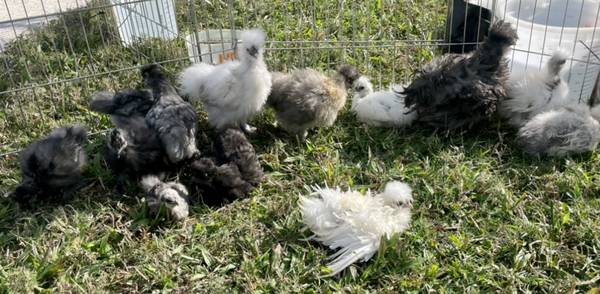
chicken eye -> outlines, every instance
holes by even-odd
[[[356,89],[359,91],[360,91],[364,90],[364,86],[361,86]]]

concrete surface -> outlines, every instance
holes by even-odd
[[[43,25],[56,16],[47,16],[54,14],[70,9],[85,7],[87,0],[0,0],[0,52],[5,44],[19,35],[27,31],[29,28]]]

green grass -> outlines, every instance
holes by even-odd
[[[496,123],[475,136],[434,134],[415,128],[400,130],[365,128],[345,108],[334,127],[312,133],[304,145],[274,129],[272,112],[267,111],[254,121],[260,132],[252,137],[267,177],[250,197],[216,209],[197,204],[190,218],[181,223],[166,223],[148,218],[140,200],[142,193],[131,184],[124,196],[114,193],[115,181],[99,155],[103,142],[103,134],[92,136],[88,148],[91,162],[86,174],[90,182],[69,205],[23,211],[6,199],[0,199],[0,293],[53,292],[240,292],[485,292],[599,293],[598,283],[581,284],[600,275],[600,157],[597,152],[560,160],[524,156],[513,142],[514,132]],[[119,46],[109,10],[94,10],[62,17],[45,28],[16,40],[0,58],[0,66],[10,65],[0,71],[0,92],[28,85],[95,73],[186,56],[182,40],[170,42],[150,40],[127,49]],[[313,184],[378,190],[392,178],[408,182],[415,191],[413,224],[409,230],[384,244],[383,249],[368,263],[354,265],[339,278],[319,278],[331,251],[315,242],[303,241],[310,233],[303,231],[296,200]],[[369,5],[347,0],[341,9],[338,1],[274,1],[251,4],[235,0],[235,26],[262,26],[273,40],[319,40],[330,46],[333,40],[413,40],[434,39],[443,27],[444,5],[431,1],[369,1]],[[87,99],[96,90],[137,86],[139,79],[136,69],[112,74],[0,95],[0,154],[22,148],[57,125],[82,121],[94,132],[110,127],[107,117],[86,111]],[[353,63],[385,84],[391,80],[406,81],[417,67],[439,51],[435,48],[416,46],[380,47],[373,43],[363,48],[277,50],[285,45],[274,45],[268,53],[268,65],[275,69],[287,69],[304,65],[328,70],[343,61]],[[196,2],[201,27],[230,27],[226,1]],[[16,154],[10,154],[0,161],[0,194],[10,191],[20,181]],[[178,2],[178,19],[184,32],[189,21],[188,7]],[[72,36],[82,36],[80,22],[92,36],[88,41],[66,39],[65,26]],[[187,63],[183,61],[165,64],[172,77]],[[204,117],[200,127],[207,127]]]

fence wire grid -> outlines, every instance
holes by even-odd
[[[381,87],[394,83],[408,83],[415,70],[435,56],[447,52],[467,52],[474,49],[483,39],[493,19],[506,19],[519,31],[520,40],[510,56],[512,67],[540,68],[555,49],[561,47],[573,55],[565,73],[575,97],[580,101],[589,99],[595,85],[600,65],[597,55],[600,44],[594,44],[600,12],[600,1],[582,0],[412,0],[329,1],[325,0],[294,1],[172,0],[1,0],[0,6],[0,155],[12,154],[30,141],[58,125],[77,122],[91,126],[92,132],[99,132],[110,125],[107,118],[86,110],[89,97],[96,91],[134,87],[139,84],[138,68],[147,63],[161,63],[173,78],[184,67],[193,62],[221,62],[232,57],[241,29],[260,27],[267,33],[266,57],[269,68],[273,70],[313,67],[325,70],[334,69],[341,63],[352,63]]]

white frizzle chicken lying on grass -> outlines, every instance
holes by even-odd
[[[410,125],[417,117],[417,113],[406,107],[404,103],[403,87],[398,85],[392,85],[390,91],[373,91],[373,85],[366,76],[362,76],[354,82],[353,87],[355,94],[352,100],[352,110],[356,115],[358,120],[370,126],[385,127],[402,127]]]
[[[360,260],[364,262],[371,258],[378,250],[382,237],[390,238],[394,234],[402,232],[408,228],[411,219],[412,189],[405,183],[393,181],[386,184],[383,193],[374,195],[369,191],[364,195],[356,191],[343,191],[339,188],[334,189],[317,187],[310,197],[300,197],[300,206],[304,223],[315,234],[310,238],[316,240],[333,249],[340,250],[329,257],[334,260],[327,265],[331,272],[328,276],[333,276],[340,272],[353,263]]]

